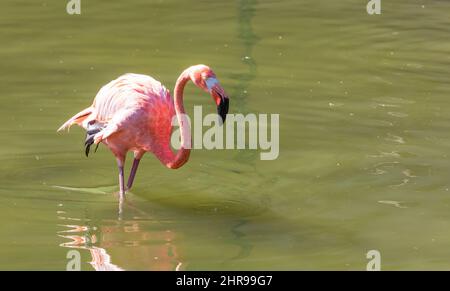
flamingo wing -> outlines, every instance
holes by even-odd
[[[168,91],[162,84],[151,77],[146,75],[134,74],[129,73],[121,76],[102,87],[97,94],[91,106],[78,113],[63,124],[58,131],[68,128],[73,124],[77,124],[86,129],[85,151],[88,156],[91,144],[97,144],[111,136],[126,129],[122,138],[130,140],[135,136],[140,134],[139,129],[144,128],[153,115],[157,117],[162,114],[161,110],[171,116],[174,112],[173,102]],[[160,122],[161,118],[155,118]]]
[[[125,74],[101,88],[94,100],[93,105],[94,111],[90,119],[93,124],[95,123],[98,128],[102,127],[104,129],[97,133],[94,138],[94,143],[98,143],[134,123],[145,122],[142,115],[143,111],[150,113],[150,109],[156,105],[160,105],[162,100],[168,107],[173,108],[173,102],[167,89],[159,82],[149,76],[137,74]]]
[[[101,123],[108,123],[118,112],[128,108],[142,108],[147,103],[151,103],[153,98],[160,99],[164,99],[171,104],[173,103],[167,89],[159,82],[151,77],[146,75],[136,74],[129,73],[121,76],[102,87],[96,96],[93,103],[93,107],[95,111],[95,119]]]

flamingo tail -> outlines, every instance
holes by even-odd
[[[63,130],[67,128],[67,130],[74,124],[76,124],[81,125],[84,120],[91,114],[93,110],[92,107],[89,107],[81,111],[75,115],[67,121],[57,130],[58,132]]]

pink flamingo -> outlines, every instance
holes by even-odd
[[[191,139],[190,128],[183,116],[185,112],[183,105],[183,93],[186,83],[190,80],[197,86],[211,95],[217,106],[218,113],[224,122],[228,111],[229,99],[210,67],[203,65],[198,65],[190,67],[183,71],[177,80],[174,91],[174,102],[168,90],[159,82],[149,76],[137,74],[125,74],[103,86],[97,94],[91,106],[81,111],[64,123],[58,130],[69,129],[71,125],[77,124],[86,129],[87,133],[85,144],[85,152],[88,157],[91,145],[102,142],[110,149],[116,158],[119,170],[120,202],[124,199],[126,190],[132,187],[136,172],[140,161],[145,152],[152,152],[167,168],[176,169],[182,166],[189,160]],[[172,128],[172,119],[175,115],[180,125],[181,147],[176,154],[171,150],[170,143]],[[124,183],[124,165],[127,151],[134,151],[134,159],[126,187]]]

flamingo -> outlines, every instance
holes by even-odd
[[[184,70],[176,81],[173,101],[168,90],[158,81],[147,75],[127,73],[121,76],[102,87],[95,97],[92,105],[76,114],[68,120],[59,128],[58,132],[70,128],[73,124],[77,124],[86,130],[85,153],[88,157],[91,145],[102,143],[108,147],[116,158],[119,174],[119,197],[121,203],[124,199],[126,190],[131,189],[141,159],[146,152],[152,152],[164,166],[171,169],[177,169],[184,165],[189,159],[191,142],[190,127],[184,118],[183,93],[186,84],[190,80],[198,87],[211,95],[217,106],[217,111],[223,123],[225,120],[229,105],[229,98],[221,86],[212,70],[207,65],[195,65]],[[174,153],[170,146],[172,127],[172,120],[175,115],[180,126],[181,146],[178,152]],[[126,187],[124,181],[124,167],[127,151],[133,151],[134,159]]]

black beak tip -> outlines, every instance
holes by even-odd
[[[227,113],[228,113],[229,105],[229,98],[222,98],[220,103],[219,104],[217,108],[218,114],[221,118],[222,124],[225,122]]]
[[[220,125],[221,125],[225,122],[226,118],[226,114],[220,114],[220,118],[219,122],[220,120]]]

